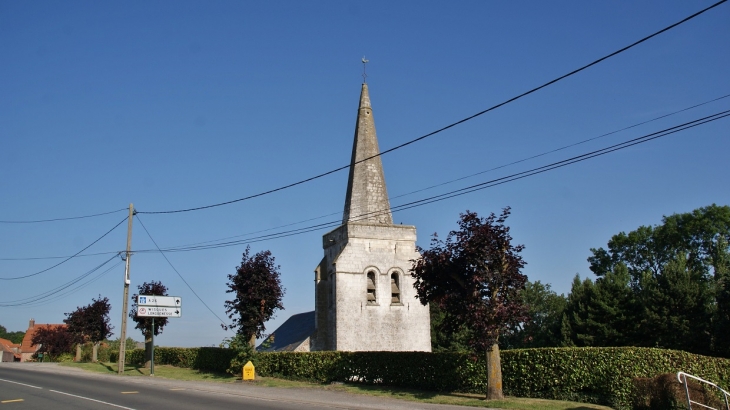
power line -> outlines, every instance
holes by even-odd
[[[266,195],[303,184],[349,168],[353,165],[373,159],[420,141],[466,122],[515,101],[578,73],[632,48],[650,39],[674,28],[694,18],[727,1],[721,0],[716,3],[677,22],[639,40],[581,67],[532,89],[470,116],[419,137],[411,140],[349,165],[344,166],[286,185],[273,189],[241,198],[209,205],[183,209],[162,211],[138,211],[137,214],[169,214],[195,211],[212,208],[248,200]]]
[[[120,225],[127,220],[128,217],[126,217],[122,220],[96,240],[73,255],[54,265],[50,267],[40,271],[30,274],[22,276],[7,278],[0,278],[0,280],[7,280],[5,281],[22,279],[32,277],[48,271],[61,265],[76,257],[81,253],[92,246],[105,237],[114,230]]]
[[[432,189],[441,186],[456,182],[476,176],[530,160],[573,147],[611,135],[624,131],[677,114],[717,101],[730,97],[730,93],[725,95],[699,104],[698,104],[660,116],[658,117],[616,130],[570,144],[528,157],[472,174],[420,189],[392,197],[392,199],[398,198]]]
[[[648,134],[570,158],[527,170],[448,192],[399,205],[391,208],[358,215],[356,219],[361,220],[375,214],[386,212],[396,212],[421,206],[470,193],[528,177],[600,156],[659,138],[692,128],[730,116],[730,109],[708,116],[704,117]],[[165,249],[157,248],[158,252],[183,252],[213,249],[282,238],[339,226],[342,221],[331,221],[324,223],[286,231],[279,232],[241,240],[223,242],[207,245],[173,247]],[[151,252],[154,250],[143,250],[135,252]]]
[[[70,281],[50,290],[31,297],[8,301],[0,302],[0,307],[7,307],[28,305],[37,302],[41,301],[55,295],[73,285],[79,282],[104,266],[117,257],[117,255],[115,255],[88,271],[75,278]]]
[[[616,130],[570,144],[505,164],[472,174],[437,184],[399,195],[391,197],[391,199],[399,198],[456,182],[496,170],[537,158],[602,138],[665,118],[730,97],[730,93],[725,95],[666,114]],[[245,237],[256,234],[296,225],[336,215],[342,213],[339,211],[324,215],[265,229],[228,237],[198,242],[177,246],[175,248],[191,247],[216,242]],[[257,241],[269,236],[265,235],[260,237],[256,237]],[[321,225],[329,226],[330,222]],[[284,231],[286,232],[294,232],[295,231]]]
[[[391,197],[391,199],[396,199],[456,182],[530,160],[563,150],[602,138],[665,118],[699,107],[730,97],[730,93],[722,96],[678,110],[644,121],[570,144],[485,170],[409,192]],[[296,225],[339,214],[341,211],[331,213],[258,231],[254,231],[239,235],[176,246],[175,248],[185,248],[232,239],[246,237],[256,234]],[[46,257],[10,258],[0,258],[0,261],[19,261],[68,258],[68,256],[48,256]],[[113,254],[117,254],[117,251],[110,251],[79,255],[75,257],[83,257]],[[324,224],[314,225],[314,227],[323,226],[316,229],[323,229],[329,226],[334,227],[336,222],[329,222]],[[254,238],[256,243],[261,240],[271,239],[270,235],[278,235],[278,233]],[[287,233],[299,231],[299,230],[283,231]],[[300,229],[311,229],[309,227]]]
[[[401,205],[397,207],[397,211],[403,210],[432,203],[506,183],[559,168],[626,148],[643,143],[717,120],[730,116],[730,110],[663,130],[630,140],[608,147],[585,154],[519,173],[485,182],[443,194]]]
[[[0,221],[0,223],[9,224],[31,224],[38,223],[53,222],[71,220],[83,219],[107,215],[115,213],[126,210],[126,208],[116,210],[102,213],[80,216],[49,219],[39,220],[18,220],[20,221],[4,220]]]
[[[171,267],[185,284],[189,289],[204,306],[225,326],[226,324],[203,300],[195,291],[170,261],[153,238],[145,226],[142,222],[138,215],[135,214],[138,220],[150,239],[153,243],[157,249]]]
[[[67,258],[70,256],[47,256],[43,257],[37,257],[15,258],[0,258],[0,261],[24,261],[41,260],[60,259]],[[81,255],[76,255],[76,257],[89,257],[93,256],[104,255],[117,254],[119,251],[109,251],[105,252],[92,253]]]
[[[609,132],[560,147],[488,169],[468,175],[391,197],[391,199],[399,198],[425,191],[480,175],[547,155],[592,141],[624,131],[684,112],[699,107],[730,97],[730,93],[722,96],[644,121]],[[231,239],[245,237],[256,234],[296,225],[336,215],[341,213],[341,211],[335,212],[311,218],[274,227],[233,236],[182,245],[180,247],[199,245]],[[68,258],[70,256],[47,256],[45,257],[7,258],[0,258],[0,261],[24,261]],[[109,251],[79,255],[75,257],[86,257],[102,255],[117,254],[117,251]]]

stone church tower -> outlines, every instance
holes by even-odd
[[[414,282],[409,273],[411,260],[421,257],[415,249],[416,231],[414,226],[394,225],[393,221],[380,157],[364,160],[379,154],[378,144],[367,85],[363,83],[361,92],[342,225],[323,236],[324,257],[315,271],[315,331],[311,338],[311,350],[376,351],[431,351],[429,306],[423,306],[415,297]]]

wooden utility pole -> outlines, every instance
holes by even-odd
[[[131,243],[132,239],[132,224],[134,213],[133,205],[131,202],[129,206],[128,227],[127,243],[126,252],[126,259],[124,283],[122,321],[120,336],[118,371],[119,374],[123,374],[124,370],[126,347],[126,340],[127,316],[129,292],[130,278]]]

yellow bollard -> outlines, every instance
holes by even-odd
[[[243,373],[242,378],[244,381],[249,380],[254,380],[255,374],[255,368],[251,361],[248,361],[246,365],[243,366]]]

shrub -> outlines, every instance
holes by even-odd
[[[506,350],[501,352],[504,393],[511,396],[579,401],[606,405],[618,409],[628,409],[640,390],[635,392],[633,378],[652,378],[660,374],[683,371],[714,382],[727,390],[730,383],[730,360],[704,356],[677,351],[648,348],[623,347],[619,348],[543,348]],[[326,383],[334,381],[363,383],[435,391],[486,393],[486,378],[484,358],[461,353],[391,352],[352,352],[327,351],[302,353],[289,352],[271,353],[257,353],[251,357],[258,375]],[[241,374],[237,366],[246,363],[235,349],[209,347],[197,348],[161,348],[155,348],[155,363],[222,372],[235,365],[234,374]],[[126,358],[128,364],[143,364],[144,349],[127,351]]]

